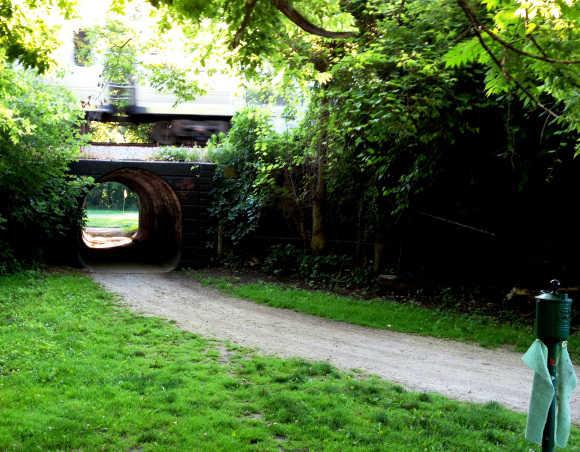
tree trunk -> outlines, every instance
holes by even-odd
[[[355,263],[360,266],[362,263],[361,251],[363,235],[362,226],[362,219],[364,202],[363,201],[363,197],[362,194],[359,198],[358,203],[357,215],[356,232],[355,258]]]
[[[321,131],[317,146],[316,169],[316,184],[313,197],[312,208],[312,226],[311,249],[313,253],[320,254],[325,250],[327,242],[324,224],[324,207],[326,199],[326,179],[325,175],[326,171],[328,152],[328,130],[329,112],[328,99],[324,96],[321,101],[321,113],[320,117]]]
[[[217,236],[217,255],[220,259],[223,255],[223,227],[220,223],[220,225],[218,225]]]
[[[295,208],[289,208],[289,214],[296,226],[302,242],[303,249],[308,248],[308,237],[305,218],[305,210],[301,199],[296,189],[296,185],[293,179],[292,170],[289,162],[287,167],[284,172],[285,184],[287,186],[290,193],[289,198],[294,207]]]
[[[312,227],[311,250],[316,254],[322,253],[326,247],[326,238],[324,226],[323,201],[321,196],[317,193],[313,201],[312,210]]]
[[[376,233],[373,249],[373,272],[377,274],[382,270],[383,266],[384,250],[385,246],[384,241],[384,235],[381,233]]]

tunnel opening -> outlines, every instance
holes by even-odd
[[[98,249],[104,249],[129,246],[138,233],[139,227],[139,215],[140,205],[139,196],[127,186],[117,182],[104,182],[98,184],[90,191],[85,200],[84,207],[86,222],[82,232],[82,239],[87,248]]]
[[[169,271],[175,268],[179,262],[182,236],[180,203],[172,188],[159,176],[143,169],[125,168],[111,172],[99,179],[96,186],[87,196],[84,204],[87,220],[85,228],[81,231],[79,239],[79,260],[86,267],[93,270],[135,267],[152,268]],[[97,206],[110,206],[116,208],[106,209],[96,209]],[[108,225],[112,225],[111,229],[106,229]],[[125,204],[122,210],[123,200]]]

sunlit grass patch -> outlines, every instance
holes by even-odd
[[[139,211],[126,211],[124,212],[120,210],[105,210],[87,209],[87,218],[86,227],[102,228],[118,228],[126,231],[138,229],[139,215]]]

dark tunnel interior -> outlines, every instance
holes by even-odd
[[[168,271],[174,269],[179,262],[182,236],[182,214],[179,200],[173,190],[162,178],[157,175],[142,169],[124,168],[112,172],[99,179],[96,183],[117,182],[124,185],[137,194],[139,201],[139,226],[137,231],[127,243],[121,246],[102,248],[93,248],[87,245],[83,237],[83,230],[79,234],[79,259],[83,266],[89,269],[96,269],[101,267],[134,265],[153,266]]]

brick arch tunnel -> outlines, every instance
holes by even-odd
[[[83,239],[82,231],[79,231],[76,244],[78,263],[89,269],[119,264],[145,264],[169,270],[179,267],[199,267],[207,264],[211,257],[211,250],[208,246],[209,241],[209,193],[213,171],[213,165],[175,162],[119,161],[81,160],[71,165],[71,173],[78,175],[92,176],[96,183],[115,182],[123,184],[137,195],[139,200],[139,228],[129,245],[107,248],[93,248],[88,246]]]
[[[144,169],[128,168],[122,168],[107,174],[95,181],[96,183],[115,182],[123,184],[135,193],[139,200],[139,227],[131,242],[125,246],[97,249],[89,247],[83,242],[79,244],[79,257],[84,266],[91,268],[96,264],[122,262],[136,262],[160,266],[169,269],[175,268],[179,262],[181,252],[182,230],[182,215],[180,202],[172,188],[159,176]]]

